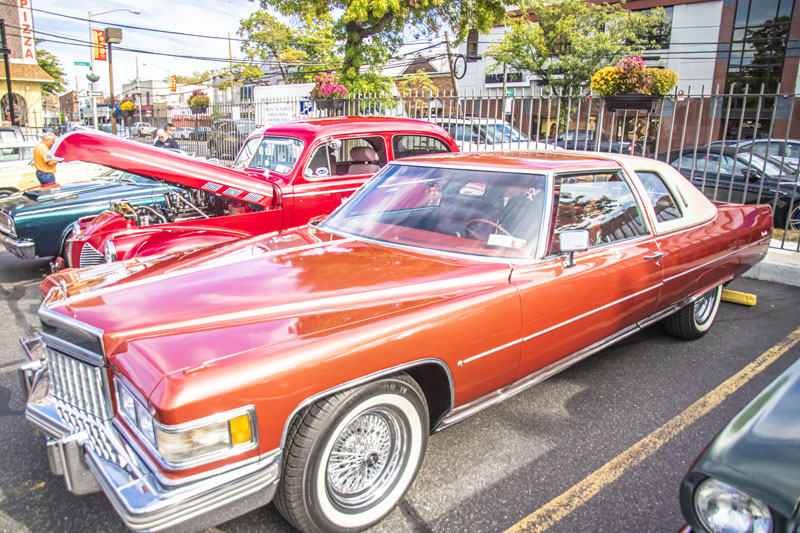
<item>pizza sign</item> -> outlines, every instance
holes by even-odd
[[[33,19],[30,0],[17,0],[18,4],[18,13],[20,24],[20,31],[22,58],[25,63],[37,64],[34,38]]]

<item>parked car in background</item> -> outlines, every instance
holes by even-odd
[[[213,129],[206,134],[209,151],[212,157],[220,159],[233,159],[236,155],[244,142],[255,129],[255,122],[251,120],[241,119],[220,119],[213,122]]]
[[[129,168],[177,187],[163,199],[164,207],[141,209],[118,201],[92,221],[83,219],[69,241],[71,252],[68,261],[69,266],[81,267],[140,256],[173,252],[260,234],[305,224],[313,217],[329,214],[388,161],[415,154],[457,151],[456,143],[441,127],[417,120],[370,117],[333,118],[284,123],[257,130],[246,140],[231,170],[192,160],[166,160],[140,144],[82,137],[66,137],[54,152],[69,159],[91,159],[116,168]]]
[[[547,144],[531,139],[507,122],[499,119],[465,116],[467,117],[433,117],[431,121],[441,126],[456,140],[460,150],[465,152],[480,151],[555,149],[554,145]]]
[[[197,128],[194,128],[190,135],[190,140],[207,140],[209,132],[214,131],[211,129],[213,128],[201,126]]]
[[[33,161],[33,152],[35,147],[39,141],[5,141],[0,143],[0,169],[24,166]]]
[[[191,139],[191,136],[194,130],[193,128],[189,127],[179,127],[174,130],[173,137],[176,139],[183,140],[187,140]]]
[[[682,532],[795,532],[800,530],[800,423],[800,361],[796,361],[734,417],[703,452],[683,479],[680,490],[681,509],[688,525]]]
[[[130,136],[144,136],[153,137],[155,134],[156,128],[147,122],[135,122],[130,128]]]
[[[562,148],[572,150],[583,150],[630,154],[634,154],[634,144],[629,141],[610,141],[606,135],[601,133],[598,139],[594,130],[579,130],[570,130],[560,133],[555,140],[555,144]],[[637,152],[641,152],[640,148]]]
[[[772,224],[769,206],[714,205],[668,165],[642,157],[552,152],[437,154],[394,160],[321,223],[185,252],[57,273],[43,281],[42,337],[24,343],[27,361],[20,369],[27,400],[25,418],[48,436],[52,472],[69,474],[68,489],[77,494],[103,490],[126,525],[134,529],[205,528],[272,501],[291,524],[304,531],[354,531],[368,528],[390,513],[412,484],[425,455],[428,433],[450,426],[526,388],[660,319],[670,333],[684,339],[696,339],[711,328],[720,302],[722,285],[760,261],[767,252]],[[295,166],[273,156],[296,153],[291,138],[269,129],[252,151],[272,166]],[[405,142],[388,132],[387,152]],[[309,134],[321,125],[310,121]]]
[[[20,126],[12,126],[8,125],[6,126],[0,126],[0,144],[9,143],[22,143],[26,141],[36,140],[28,137]],[[39,137],[36,134],[35,137]]]
[[[119,121],[116,126],[116,136],[124,138],[132,138],[134,135],[131,130],[132,129],[127,127]],[[98,130],[108,134],[112,134],[112,125],[109,123],[103,123],[98,125]]]
[[[800,184],[796,183],[796,176],[794,171],[773,158],[765,159],[753,152],[743,151],[737,147],[718,145],[712,146],[692,147],[660,154],[656,158],[668,162],[688,178],[711,199],[747,203],[766,203],[775,205],[775,226],[779,228],[800,229]]]
[[[21,166],[11,166],[7,168],[0,166],[0,198],[20,191],[41,185],[36,176],[36,171],[31,158]],[[56,183],[63,185],[88,180],[105,170],[103,166],[82,162],[73,162],[71,163],[58,163],[56,170]]]
[[[170,190],[168,186],[141,176],[113,169],[105,169],[89,181],[62,185],[38,186],[4,198],[0,198],[0,239],[7,249],[22,259],[31,259],[35,257],[67,256],[67,239],[72,234],[74,222],[80,217],[93,216],[108,208],[113,200],[124,200],[132,205],[152,205],[162,199],[164,194]],[[84,166],[88,163],[69,163]],[[98,165],[91,164],[95,169]]]

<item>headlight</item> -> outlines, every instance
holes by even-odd
[[[703,525],[712,533],[769,533],[772,529],[772,517],[768,507],[761,501],[750,496],[727,484],[712,478],[708,478],[699,484],[694,496],[694,505],[696,513]]]
[[[125,386],[115,379],[119,414],[131,427],[136,429],[138,433],[156,454],[167,464],[172,467],[187,467],[251,449],[255,447],[257,440],[255,432],[255,410],[251,407],[238,409],[189,423],[176,426],[166,426],[156,422],[143,404],[137,400]]]
[[[112,240],[107,240],[104,246],[104,257],[107,262],[113,262],[117,261],[117,252]]]

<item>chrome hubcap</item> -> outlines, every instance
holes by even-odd
[[[694,304],[694,319],[696,324],[701,325],[708,321],[713,311],[716,299],[717,291],[717,287],[703,294]]]
[[[402,458],[407,440],[407,429],[395,413],[387,408],[374,408],[363,413],[356,418],[339,434],[334,443],[327,462],[326,475],[328,491],[333,501],[340,506],[349,510],[368,506],[381,499],[391,488],[402,471]]]

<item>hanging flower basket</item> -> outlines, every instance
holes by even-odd
[[[346,99],[315,99],[315,104],[318,109],[324,110],[328,110],[343,111],[345,105]]]
[[[132,117],[134,114],[134,110],[121,110],[121,112],[122,116],[127,117]]]
[[[205,113],[205,112],[207,108],[206,106],[190,106],[192,114],[200,114]]]
[[[633,93],[620,93],[622,94],[610,95],[604,97],[606,108],[609,112],[614,112],[620,110],[632,110],[641,111],[647,113],[656,113],[659,103],[663,100],[662,96]]]

